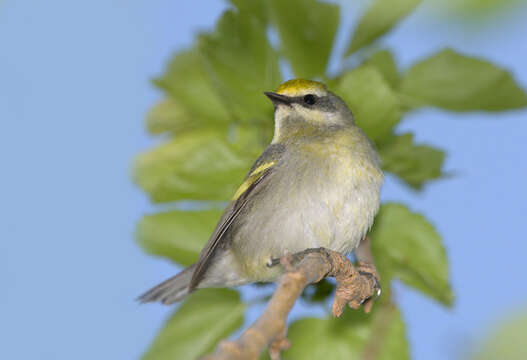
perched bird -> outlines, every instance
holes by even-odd
[[[282,271],[280,266],[268,266],[271,262],[287,253],[297,253],[309,248],[325,248],[346,254],[358,248],[371,226],[378,208],[383,176],[378,155],[372,143],[355,123],[352,113],[342,99],[330,91],[320,82],[298,79],[284,82],[276,92],[265,92],[266,96],[273,102],[275,127],[272,142],[256,161],[224,212],[197,262],[176,275],[143,294],[138,300],[142,302],[158,301],[168,304],[178,301],[195,289],[211,287],[229,287],[255,282],[277,280]],[[356,251],[358,259],[369,256],[368,250]]]

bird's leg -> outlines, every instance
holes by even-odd
[[[355,255],[357,260],[357,268],[359,272],[365,275],[373,276],[378,283],[380,278],[376,268],[371,250],[371,242],[369,237],[365,236],[361,241],[359,245],[355,251]]]
[[[365,236],[361,241],[359,245],[355,251],[355,255],[357,260],[357,270],[361,276],[369,277],[374,280],[375,284],[375,297],[379,296],[381,292],[380,281],[380,277],[375,266],[373,256],[371,250],[371,242],[369,237]],[[373,305],[374,296],[364,301],[364,308],[365,312],[369,312]]]

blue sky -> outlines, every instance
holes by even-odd
[[[2,168],[0,180],[0,282],[3,287],[0,298],[0,358],[77,359],[109,358],[122,359],[138,358],[172,309],[160,306],[138,306],[133,300],[138,293],[175,272],[175,268],[166,261],[144,255],[132,240],[135,222],[152,208],[143,194],[130,181],[130,167],[133,156],[157,143],[146,135],[143,126],[144,113],[161,97],[148,80],[161,72],[171,52],[190,44],[196,31],[210,28],[224,7],[223,1],[208,1],[198,7],[190,1],[93,1],[89,2],[4,0],[0,5],[0,157]],[[454,310],[446,309],[407,288],[396,286],[396,299],[403,309],[414,359],[446,359],[462,354],[487,326],[513,308],[527,303],[527,284],[520,278],[525,272],[525,254],[527,250],[523,228],[527,212],[525,182],[527,167],[525,145],[527,126],[527,110],[496,114],[458,114],[424,109],[411,115],[399,129],[415,131],[417,139],[444,148],[448,153],[447,168],[457,176],[431,185],[418,194],[406,190],[390,179],[383,192],[384,199],[404,201],[428,216],[443,236],[451,262],[452,282],[458,298]],[[527,43],[524,38],[527,7],[478,23],[431,15],[432,10],[425,5],[382,42],[394,49],[402,67],[447,45],[468,54],[483,56],[513,71],[522,86],[527,89]],[[309,310],[298,306],[293,316],[304,314]]]

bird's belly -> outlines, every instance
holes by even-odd
[[[250,208],[249,220],[239,228],[233,240],[237,242],[235,255],[239,260],[249,277],[258,280],[272,280],[277,274],[277,270],[269,270],[264,266],[270,258],[278,258],[287,252],[294,253],[310,248],[323,247],[344,253],[353,251],[370,228],[379,205],[380,181],[372,181],[376,176],[364,176],[364,168],[354,169],[354,164],[327,161],[316,166],[311,163],[307,166],[298,168],[293,182],[289,177],[283,177],[273,184],[273,189],[266,195],[266,201],[260,201]]]

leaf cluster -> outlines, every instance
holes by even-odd
[[[527,95],[516,83],[510,73],[487,61],[446,49],[418,61],[408,69],[400,70],[393,54],[388,49],[376,50],[374,43],[419,5],[419,0],[375,0],[357,23],[343,59],[340,73],[330,78],[326,72],[339,26],[340,9],[338,5],[315,0],[231,0],[231,7],[224,12],[213,31],[199,35],[192,48],[178,52],[171,59],[164,74],[153,81],[166,97],[151,110],[146,119],[146,127],[152,135],[165,134],[163,144],[138,156],[135,161],[134,180],[150,197],[154,203],[172,203],[180,201],[199,201],[198,210],[175,210],[146,215],[137,226],[138,243],[149,253],[167,258],[185,266],[194,262],[222,213],[217,204],[230,198],[255,159],[270,141],[273,129],[271,105],[261,93],[275,88],[283,81],[280,64],[288,63],[296,77],[320,79],[348,103],[358,124],[375,143],[381,156],[384,170],[399,179],[403,185],[418,190],[443,176],[444,152],[430,145],[417,143],[411,133],[397,133],[397,127],[408,112],[421,107],[434,107],[450,111],[500,111],[527,106]],[[409,359],[404,324],[399,311],[391,301],[390,283],[397,279],[445,305],[452,305],[453,295],[449,282],[447,255],[439,234],[423,215],[413,212],[403,204],[389,203],[382,206],[371,233],[373,251],[382,279],[383,295],[370,316],[347,310],[343,319],[321,318],[300,319],[291,324],[288,335],[294,346],[283,355],[292,359],[330,358],[347,359],[363,354],[372,359]],[[144,356],[148,360],[194,358],[211,350],[218,341],[240,328],[247,306],[235,290],[201,290],[188,298],[168,321]],[[331,283],[323,282],[315,290],[304,295],[309,302],[326,302],[333,289]],[[356,67],[346,67],[344,59],[351,57],[361,60]],[[269,33],[278,34],[278,44],[269,40]]]

